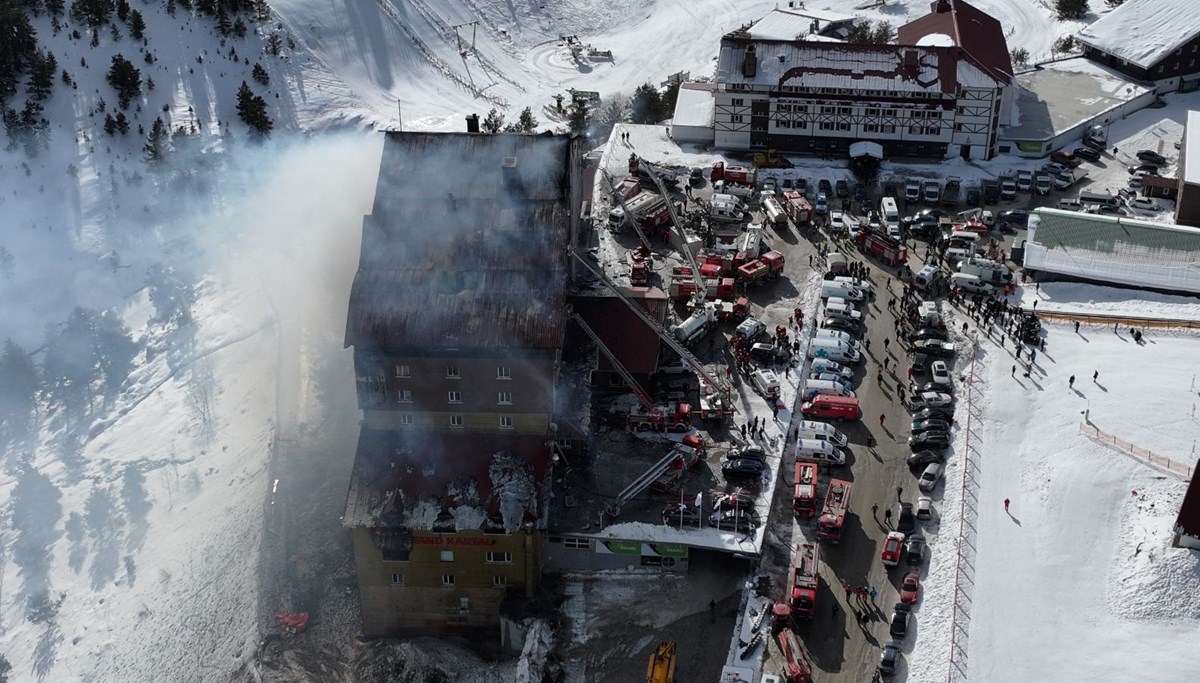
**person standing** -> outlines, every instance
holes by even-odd
[[[1006,498],[1004,501],[1004,507],[1006,512],[1009,511],[1010,503],[1010,499]]]
[[[1094,383],[1098,383],[1098,370],[1094,372],[1093,377],[1093,381]]]
[[[897,487],[896,489],[898,502],[899,501],[903,501],[902,500],[903,487]]]
[[[892,517],[892,512],[890,508],[885,509],[884,516],[885,523],[890,526]]]
[[[879,422],[881,426],[884,425],[885,419],[885,414],[881,413],[879,417]],[[1072,380],[1073,382],[1073,377]]]
[[[1069,377],[1069,384],[1068,382],[1069,389],[1072,388],[1075,380],[1075,376],[1073,375]]]
[[[715,614],[716,604],[715,600],[710,600],[709,606],[710,610],[710,623],[715,623],[716,621]]]

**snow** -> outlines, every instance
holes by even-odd
[[[954,39],[948,35],[940,33],[931,33],[920,38],[916,44],[919,46],[935,46],[950,47],[955,45]]]
[[[1149,69],[1200,34],[1200,0],[1132,0],[1117,7],[1079,32],[1078,41],[1145,69]]]
[[[1183,162],[1182,175],[1185,183],[1194,184],[1200,184],[1200,111],[1190,110],[1187,114],[1183,144]]]
[[[775,88],[782,84],[807,87],[838,87],[880,91],[933,92],[953,91],[953,85],[943,84],[943,70],[938,67],[941,59],[950,57],[933,51],[918,49],[918,69],[916,74],[906,77],[900,74],[903,56],[901,50],[887,51],[860,48],[850,45],[843,47],[797,43],[761,43],[756,45],[757,69],[753,78],[743,74],[744,49],[739,42],[721,46],[716,78],[719,83],[732,83]],[[981,76],[961,85],[968,87],[983,87],[995,83]],[[798,74],[789,74],[799,64],[805,68]]]
[[[711,127],[713,123],[714,99],[712,92],[706,88],[702,89],[697,87],[684,87],[679,90],[672,123],[678,131],[679,126]]]
[[[500,451],[493,455],[489,470],[489,475],[493,490],[492,494],[498,501],[503,524],[507,533],[514,533],[524,522],[526,513],[532,511],[532,506],[535,501],[536,489],[532,471],[522,458],[508,451]]]
[[[1066,282],[1045,282],[1035,288],[1027,286],[1021,289],[1022,296],[1021,305],[1027,309],[1032,309],[1036,300],[1038,311],[1100,315],[1126,316],[1185,321],[1200,321],[1200,301],[1193,297],[1164,294],[1146,291]]]
[[[765,40],[792,40],[820,38],[819,31],[824,30],[829,23],[850,22],[855,17],[827,10],[812,10],[800,7],[775,9],[753,24],[748,31],[751,38]],[[814,20],[818,23],[818,33],[812,32]]]

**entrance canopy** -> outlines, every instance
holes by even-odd
[[[883,160],[883,149],[881,145],[877,143],[865,141],[861,141],[852,144],[849,149],[849,154],[851,158],[857,158],[867,156],[872,157],[879,160]]]

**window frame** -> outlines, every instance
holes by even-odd
[[[514,422],[512,416],[508,415],[501,415],[500,418],[500,429],[510,430],[515,428]]]
[[[513,392],[509,391],[498,391],[497,404],[500,405],[513,405]]]
[[[463,417],[461,414],[453,414],[449,416],[449,425],[451,428],[458,429],[464,428]]]
[[[456,584],[455,574],[442,574],[442,588],[454,588]]]
[[[462,379],[461,370],[460,366],[454,365],[446,365],[446,379]]]
[[[463,403],[462,391],[458,390],[447,390],[447,404],[459,404]]]

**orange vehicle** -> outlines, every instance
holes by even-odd
[[[793,499],[793,510],[802,517],[807,517],[815,513],[816,509],[819,478],[817,462],[796,462],[795,467],[794,492]]]
[[[859,420],[862,416],[862,411],[858,398],[821,394],[816,396],[812,400],[802,404],[801,411],[805,418],[826,418],[836,420]]]
[[[836,544],[840,542],[846,515],[849,511],[853,483],[844,480],[832,479],[830,483],[822,513],[818,520],[817,533],[818,538]]]

